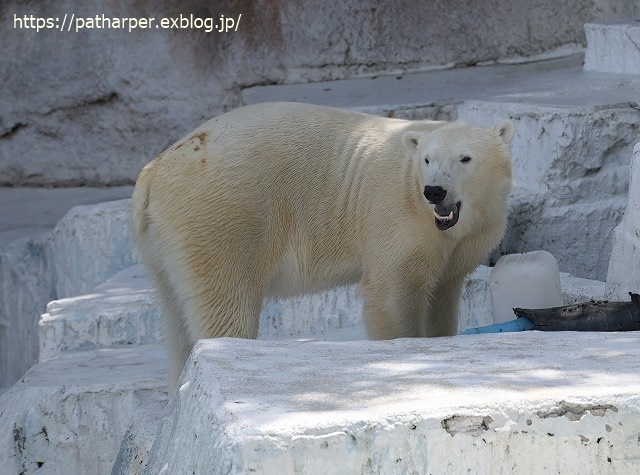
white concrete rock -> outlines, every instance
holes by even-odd
[[[640,334],[525,332],[521,333],[432,339],[411,339],[377,342],[272,342],[225,339],[200,341],[188,362],[169,413],[154,444],[146,474],[233,473],[493,473],[582,473],[637,473],[640,469]]]
[[[289,339],[293,338],[336,339],[365,339],[366,335],[362,320],[362,303],[358,295],[358,286],[348,286],[334,289],[319,293],[287,299],[269,299],[265,301],[260,318],[259,329],[259,339]]]
[[[112,475],[141,475],[148,462],[150,453],[155,439],[161,428],[163,419],[167,405],[168,398],[165,398],[157,400],[151,401],[141,406],[136,412],[133,417],[130,425],[122,440],[119,451],[111,471]]]
[[[560,276],[564,305],[571,305],[577,303],[586,302],[590,300],[603,300],[605,297],[605,282],[580,278],[561,272]]]
[[[162,347],[147,345],[134,348],[100,350],[68,353],[36,365],[30,369],[24,377],[0,398],[0,472],[10,474],[26,473],[67,474],[102,474],[110,472],[124,435],[131,423],[132,418],[139,407],[149,401],[161,401],[166,398],[166,355]]]
[[[135,262],[129,241],[128,199],[72,208],[56,226],[53,230],[22,238],[2,244],[0,252],[0,386],[12,385],[32,364],[38,361],[38,321],[45,308],[46,303],[57,298],[76,295],[90,290],[107,279],[120,269],[130,266]]]
[[[614,229],[612,249],[607,278],[606,293],[607,299],[629,301],[628,292],[640,293],[640,142],[635,146],[629,174],[630,178],[628,200],[622,222]]]
[[[595,22],[585,24],[585,30],[587,41],[584,69],[588,71],[612,73],[640,74],[640,20],[634,19],[626,19],[624,20]]]
[[[89,291],[106,280],[118,271],[134,264],[136,260],[131,246],[129,230],[129,199],[84,206],[77,206],[71,209],[56,226],[53,232],[51,252],[55,271],[54,278],[56,296],[60,298],[74,296]]]
[[[20,378],[32,364],[38,361],[38,320],[47,302],[54,297],[52,271],[48,264],[48,247],[50,243],[50,233],[45,232],[29,237],[21,238],[7,243],[0,248],[0,386],[8,387]]]
[[[154,292],[144,271],[139,264],[125,269],[97,287],[91,293],[50,302],[47,306],[47,313],[42,315],[39,325],[40,362],[66,351],[81,349],[103,348],[121,345],[142,345],[162,342],[164,335],[154,296]]]
[[[104,348],[121,345],[138,345],[160,343],[165,339],[152,285],[141,265],[135,265],[121,271],[89,293],[75,297],[53,301],[47,305],[48,312],[42,315],[39,323],[40,361],[53,357],[63,352],[84,349]],[[260,317],[259,338],[264,339],[362,340],[367,338],[362,318],[362,302],[358,295],[358,286],[355,285],[285,300],[267,300]],[[460,330],[492,324],[491,305],[489,294],[488,281],[491,268],[480,265],[465,281],[460,304],[459,323]],[[567,274],[561,274],[561,280],[565,304],[603,298],[604,282],[577,278]]]
[[[560,270],[584,278],[605,281],[611,248],[611,237],[614,227],[620,222],[627,199],[627,176],[632,147],[637,141],[640,124],[640,113],[630,101],[629,93],[640,93],[640,76],[630,82],[624,89],[591,87],[576,89],[570,83],[563,89],[526,94],[505,95],[486,101],[467,101],[458,110],[459,118],[490,126],[509,116],[516,124],[513,149],[515,189],[513,196],[507,235],[499,249],[502,254],[542,249],[551,252],[559,262]]]

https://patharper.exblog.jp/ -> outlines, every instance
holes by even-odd
[[[153,17],[114,17],[102,14],[91,16],[78,16],[73,13],[65,13],[64,15],[52,17],[43,17],[25,14],[21,16],[14,13],[13,24],[14,29],[32,29],[38,32],[45,30],[56,30],[68,32],[79,32],[85,30],[116,29],[131,32],[135,30],[166,29],[187,29],[200,30],[207,33],[220,33],[237,32],[241,21],[242,13],[236,16],[200,17],[193,14],[182,14],[178,16],[157,18]]]

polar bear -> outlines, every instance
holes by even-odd
[[[366,330],[371,339],[454,335],[457,331],[458,304],[463,280],[503,238],[507,219],[507,198],[512,187],[510,147],[515,127],[507,120],[490,129],[463,122],[415,121],[387,118],[328,107],[296,103],[268,103],[242,107],[208,121],[149,163],[140,173],[131,201],[133,238],[159,292],[172,359],[170,380],[174,385],[193,345],[199,338],[226,337],[257,338],[260,313],[265,296],[290,296],[315,292],[360,281]]]

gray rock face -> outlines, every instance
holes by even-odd
[[[52,5],[40,2],[11,0],[0,4],[0,15],[3,19],[3,58],[0,69],[0,184],[27,185],[119,184],[132,182],[143,165],[202,121],[240,103],[240,90],[250,85],[314,81],[394,71],[403,71],[533,56],[564,46],[584,43],[583,22],[626,13],[630,6],[611,7],[592,0],[543,1],[532,4],[526,0],[461,2],[386,2],[371,0],[315,2],[311,0],[297,2],[209,1],[198,0],[184,4],[173,1],[131,3],[63,0]],[[237,31],[222,33],[193,28],[161,28],[160,19],[178,19],[183,18],[240,18]],[[155,19],[150,28],[125,29],[107,28],[102,16],[108,19]],[[28,28],[31,18],[56,19],[60,29],[65,17],[72,31]],[[75,32],[79,20],[85,21],[85,28]],[[90,19],[94,21],[92,29],[86,27]]]

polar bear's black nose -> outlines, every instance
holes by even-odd
[[[445,199],[447,192],[446,190],[439,186],[425,186],[424,191],[424,195],[428,201],[433,204],[437,204],[441,202]]]

